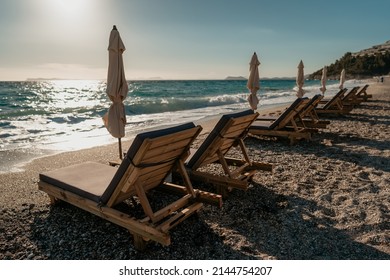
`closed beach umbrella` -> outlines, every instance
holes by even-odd
[[[128,92],[128,85],[125,77],[122,53],[126,50],[116,26],[114,25],[109,38],[109,47],[108,45],[109,56],[107,80],[107,87],[106,92],[112,103],[107,113],[104,115],[103,120],[106,127],[109,132],[113,137],[118,138],[120,160],[122,157],[121,138],[125,136],[125,132],[126,116],[123,101],[126,97]]]
[[[327,68],[325,65],[322,72],[321,82],[321,86],[320,90],[324,96],[325,90],[326,92],[326,88],[327,72]]]
[[[340,82],[339,89],[344,89],[345,75],[345,70],[344,68],[341,72],[340,77]]]
[[[259,100],[257,96],[257,92],[260,88],[259,74],[258,67],[260,63],[257,56],[255,51],[252,57],[251,61],[250,62],[250,72],[249,77],[247,83],[247,87],[250,91],[250,95],[248,96],[248,100],[249,104],[252,109],[252,110],[256,110],[259,102]]]
[[[304,93],[305,93],[303,89],[304,81],[304,65],[302,61],[303,60],[301,60],[298,66],[298,70],[296,79],[296,83],[298,87],[297,93],[297,97],[299,98],[303,97]]]

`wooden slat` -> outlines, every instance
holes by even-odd
[[[192,204],[179,212],[163,223],[158,226],[157,228],[164,232],[166,232],[180,223],[186,219],[191,215],[197,211],[200,210],[203,205],[203,204],[198,202],[193,204]]]
[[[172,143],[161,147],[157,147],[149,149],[149,150],[144,156],[142,162],[153,162],[153,159],[155,162],[159,162],[159,160],[156,160],[156,157],[161,157],[159,158],[166,156],[169,158],[171,157],[175,157],[179,154],[190,145],[192,141],[189,139],[184,139],[184,140],[172,142]]]
[[[151,139],[145,139],[139,148],[136,154],[132,160],[135,165],[137,165],[141,163],[147,153],[148,154],[152,150],[157,149],[155,148],[163,147],[171,145],[176,142],[185,139],[192,139],[188,145],[195,139],[202,129],[199,125],[197,127],[183,131],[162,136]]]
[[[282,129],[288,124],[293,121],[293,118],[298,115],[301,110],[305,107],[310,100],[308,98],[307,100],[305,99],[300,103],[281,121],[280,122],[276,128],[277,129]]]
[[[222,135],[226,138],[236,137],[241,135],[245,130],[252,122],[253,121],[248,121],[244,123],[234,124],[228,129],[227,128],[226,132]]]
[[[145,190],[141,184],[140,183],[136,183],[135,186],[135,190],[136,188],[137,195],[140,201],[140,203],[143,209],[145,214],[154,222],[155,222],[153,211],[150,204],[145,192]]]
[[[192,197],[192,195],[188,194],[186,195],[185,195],[179,199],[178,199],[172,203],[160,209],[153,214],[153,218],[152,221],[154,222],[159,221],[167,217],[173,213],[189,204]]]
[[[301,138],[310,139],[311,137],[311,133],[302,131],[303,132],[295,132],[294,130],[290,131],[276,130],[274,131],[266,130],[252,129],[254,130],[249,130],[250,133],[255,135],[272,136],[291,137],[297,138]]]
[[[203,191],[198,189],[194,189],[195,194],[196,198],[195,199],[200,202],[216,206],[220,208],[222,207],[222,196],[214,193]],[[182,186],[171,183],[165,182],[165,183],[161,185],[158,189],[163,191],[166,192],[174,194],[187,194],[188,192],[186,188]]]
[[[246,163],[241,166],[237,167],[232,171],[230,173],[230,177],[233,178],[238,178],[246,169],[247,167],[248,169],[249,165],[250,164]]]
[[[330,123],[320,122],[315,122],[307,120],[304,120],[304,123],[305,127],[310,128],[327,128],[327,125]]]
[[[319,103],[322,99],[324,97],[320,96],[322,97],[318,97],[317,100],[313,101],[310,105],[303,109],[302,112],[299,113],[301,117],[305,117],[310,116],[310,114]]]
[[[155,149],[153,148],[169,145],[178,141],[180,141],[184,139],[196,138],[196,137],[200,132],[203,128],[200,126],[199,126],[194,127],[194,128],[179,132],[170,134],[166,136],[157,137],[153,139],[153,143],[151,144],[150,149]]]
[[[214,184],[218,186],[223,186],[229,188],[235,188],[245,190],[249,189],[248,188],[248,183],[245,181],[240,180],[235,178],[230,178],[226,176],[217,176],[213,174],[205,172],[199,171],[189,170],[189,173],[192,180],[197,181],[204,183],[209,183]]]
[[[127,193],[130,198],[131,194],[135,193],[135,189],[133,184],[132,184],[135,179],[138,175],[139,169],[135,168],[134,166],[130,166],[127,171],[121,179],[111,196],[108,202],[107,201],[107,206],[111,207],[116,204],[122,201],[123,201],[124,197],[128,197],[123,193]]]
[[[251,161],[251,165],[247,167],[247,169],[251,169],[252,168],[258,170],[271,171],[272,173],[273,169],[273,165],[272,164],[264,163],[253,161]],[[246,163],[246,161],[238,159],[233,158],[225,157],[226,162],[230,165],[233,166],[240,166]]]

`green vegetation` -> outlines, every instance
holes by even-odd
[[[349,52],[344,55],[341,59],[334,61],[336,62],[327,67],[327,77],[330,79],[338,79],[343,68],[345,69],[346,73],[346,78],[349,79],[355,78],[358,79],[370,78],[375,76],[379,76],[386,75],[390,73],[390,51],[380,52],[361,55],[357,54],[353,54]],[[321,69],[309,75],[308,79],[321,79],[322,69]]]

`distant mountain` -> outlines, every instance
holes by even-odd
[[[44,81],[59,80],[63,80],[65,79],[55,78],[27,78],[26,81]]]
[[[343,68],[345,69],[347,79],[357,78],[356,79],[370,78],[376,76],[386,75],[390,73],[390,40],[382,44],[373,46],[373,47],[359,51],[354,53],[348,52],[342,57],[327,67],[327,75],[329,79],[338,79]],[[308,76],[309,79],[321,79],[322,69],[320,69]]]
[[[226,80],[247,80],[247,78],[240,76],[229,76],[224,79]]]
[[[294,80],[297,78],[295,77],[270,77],[272,78],[266,77],[260,77],[261,80]]]

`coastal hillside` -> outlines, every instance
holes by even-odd
[[[349,52],[345,53],[342,57],[331,64],[327,66],[327,76],[331,79],[338,79],[338,78],[343,67],[346,71],[346,75],[348,79],[357,79],[370,78],[376,76],[388,75],[390,72],[390,40],[379,45],[353,53]],[[322,69],[320,69],[308,76],[309,79],[320,79],[322,74]]]

